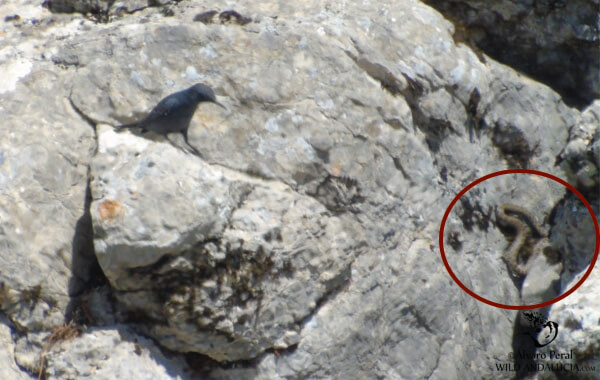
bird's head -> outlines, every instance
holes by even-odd
[[[212,89],[208,86],[202,83],[198,83],[193,86],[189,89],[195,98],[199,102],[211,102],[216,104],[226,109],[227,108],[216,100],[216,97]]]

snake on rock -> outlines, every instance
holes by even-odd
[[[508,248],[504,253],[503,258],[507,263],[510,269],[514,275],[523,277],[528,273],[536,257],[541,253],[545,253],[547,247],[552,248],[547,237],[548,233],[541,227],[537,223],[534,217],[525,209],[516,205],[505,203],[499,205],[497,211],[497,220],[501,226],[515,231],[515,236]]]

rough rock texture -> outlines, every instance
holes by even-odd
[[[110,17],[121,16],[134,12],[142,10],[149,7],[158,6],[163,6],[169,4],[170,0],[129,0],[125,1],[105,0],[47,0],[42,4],[54,13],[79,13],[92,20],[98,22],[108,22]],[[167,7],[163,7],[161,11],[163,15],[169,16],[173,15],[172,11]]]
[[[46,355],[48,359],[47,370],[45,374],[47,379],[77,379],[87,377],[97,379],[168,379],[188,379],[191,371],[182,358],[170,358],[164,355],[160,350],[151,340],[138,336],[122,326],[114,326],[110,329],[91,329],[86,333],[71,340],[59,343],[53,346]]]
[[[13,380],[29,379],[29,376],[25,372],[21,371],[15,362],[14,357],[14,350],[15,346],[10,329],[8,326],[9,322],[4,318],[2,318],[0,326],[0,376],[4,379],[15,379]]]
[[[597,378],[597,372],[600,365],[600,356],[597,355],[600,350],[600,327],[598,323],[600,319],[600,305],[598,297],[591,296],[600,292],[600,284],[597,276],[593,276],[583,284],[582,289],[555,306],[549,315],[549,319],[558,323],[560,329],[556,339],[549,345],[545,351],[552,351],[562,354],[573,354],[566,360],[558,360],[549,356],[539,361],[547,366],[559,362],[570,364],[569,368],[572,376],[566,378],[589,379]],[[538,379],[560,379],[565,378],[565,372],[558,368],[553,371],[545,371]],[[572,285],[580,278],[575,278]]]
[[[2,223],[0,230],[0,246],[3,252],[0,258],[0,267],[18,269],[2,271],[0,277],[4,289],[10,296],[5,305],[5,310],[18,324],[28,328],[43,325],[46,319],[51,326],[57,322],[49,320],[68,303],[69,290],[76,291],[74,271],[81,260],[73,257],[84,247],[79,235],[81,225],[85,223],[84,212],[86,193],[87,166],[93,143],[93,131],[67,106],[68,100],[54,94],[66,91],[66,85],[57,73],[53,72],[52,64],[48,64],[16,84],[15,92],[3,92],[0,111],[3,115],[0,143],[0,216]],[[16,306],[20,301],[30,302],[30,309]]]
[[[598,64],[600,53],[600,21],[599,2],[595,0],[505,0],[492,2],[483,0],[425,0],[424,2],[433,6],[455,22],[458,28],[455,39],[476,46],[495,59],[510,65],[547,84],[563,95],[566,103],[581,107],[588,105],[600,96],[600,68]]]
[[[67,94],[69,90],[68,78],[62,75],[51,61],[32,58],[39,57],[40,46],[44,44],[41,36],[10,42],[10,35],[4,41],[1,55],[3,78],[0,88],[0,113],[2,117],[0,132],[0,252],[0,305],[5,314],[21,329],[33,330],[57,327],[64,322],[64,313],[70,297],[82,291],[82,285],[89,280],[89,269],[95,258],[90,250],[91,226],[86,201],[87,169],[95,141],[94,132],[69,105]],[[11,31],[14,27],[4,23],[2,28]]]
[[[103,18],[51,12],[34,1],[0,5],[0,67],[8,79],[0,82],[0,309],[5,317],[0,366],[57,379],[90,376],[152,378],[337,378],[448,379],[513,378],[514,372],[497,370],[497,363],[515,364],[509,353],[518,350],[518,312],[494,308],[472,299],[452,281],[442,263],[438,242],[441,218],[453,197],[467,184],[488,173],[507,168],[529,168],[548,172],[576,184],[598,211],[598,100],[582,111],[568,107],[557,92],[455,40],[456,28],[437,11],[417,1],[333,3],[305,2],[181,2],[163,7],[132,6],[127,12],[105,12]],[[565,291],[586,268],[593,254],[592,223],[581,203],[562,186],[542,177],[515,174],[493,178],[467,193],[450,213],[444,236],[447,259],[462,283],[492,301],[514,305],[547,300],[550,290]],[[496,207],[509,202],[524,206],[547,229],[565,270],[548,280],[540,266],[523,278],[513,277],[501,257],[513,236],[497,227]],[[227,111],[206,103],[200,106],[189,129],[190,141],[203,155],[186,154],[181,136],[162,137],[130,130],[116,134],[112,126],[138,119],[166,95],[197,82],[210,84]],[[570,329],[565,301],[548,316],[566,325],[556,346],[577,345],[582,363],[599,354],[592,322]],[[55,341],[68,322],[76,325],[80,336]],[[593,283],[575,293],[582,298],[595,296]],[[112,7],[116,2],[81,2]]]
[[[574,127],[570,129],[568,142],[559,158],[570,179],[583,193],[592,197],[600,192],[600,176],[598,170],[598,164],[600,161],[600,133],[598,127],[600,124],[600,101],[597,100],[583,111],[580,118]]]
[[[142,317],[145,330],[165,346],[178,351],[203,353],[219,361],[249,359],[268,348],[284,349],[299,342],[298,324],[310,315],[319,301],[349,281],[351,263],[360,252],[361,228],[351,219],[331,215],[324,206],[312,198],[300,195],[278,182],[260,180],[231,170],[209,165],[167,144],[150,142],[140,137],[116,133],[109,127],[100,127],[99,132],[99,152],[92,164],[92,192],[94,196],[92,212],[97,257],[123,308]],[[180,165],[191,158],[192,163]]]

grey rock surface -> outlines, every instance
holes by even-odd
[[[89,237],[84,235],[91,229],[91,220],[85,217],[86,206],[87,168],[95,143],[93,130],[77,114],[69,104],[68,98],[69,84],[51,62],[37,59],[45,44],[42,39],[19,40],[14,26],[3,24],[2,61],[3,78],[0,93],[1,126],[0,131],[0,252],[0,283],[3,295],[0,299],[2,310],[20,328],[27,330],[54,328],[64,323],[64,313],[71,296],[82,291],[84,283],[89,280],[89,268],[94,259]],[[24,7],[26,13],[33,10],[29,7]]]
[[[552,309],[548,319],[557,322],[560,330],[555,340],[546,347],[544,351],[549,353],[540,362],[545,365],[555,364],[554,371],[543,371],[537,379],[560,379],[564,377],[566,371],[562,371],[556,365],[559,362],[565,363],[569,374],[578,379],[597,379],[597,371],[600,361],[598,342],[600,341],[600,327],[598,323],[600,316],[600,306],[598,298],[591,296],[600,290],[599,277],[593,275],[581,286],[581,290],[559,303]],[[580,278],[576,277],[569,286],[573,286]],[[557,359],[556,355],[563,355],[564,360]],[[549,351],[555,352],[555,357],[550,357]]]
[[[597,100],[584,110],[575,125],[570,129],[568,143],[564,148],[559,158],[564,169],[567,173],[572,182],[582,189],[587,190],[592,194],[597,193],[600,186],[599,180],[598,165],[600,161],[600,133],[597,126],[600,125],[600,101]]]
[[[4,379],[12,379],[16,380],[29,379],[28,375],[19,369],[15,361],[14,354],[15,344],[11,335],[11,330],[8,325],[10,323],[3,317],[0,321],[0,376]]]
[[[181,2],[163,7],[132,6],[120,14],[116,1],[102,18],[56,13],[27,0],[0,6],[0,51],[0,70],[9,74],[0,84],[0,303],[7,346],[2,363],[18,362],[17,371],[35,376],[42,363],[46,378],[99,377],[254,379],[328,378],[451,379],[512,378],[514,373],[497,371],[496,363],[511,363],[517,313],[482,304],[465,293],[451,280],[440,258],[438,236],[442,216],[456,193],[484,174],[508,168],[528,168],[547,172],[576,184],[598,211],[599,101],[582,110],[568,107],[557,92],[453,38],[457,28],[432,8],[413,0],[390,3],[241,2],[233,8],[251,22],[193,21],[199,13],[231,9],[225,2]],[[593,226],[580,201],[560,185],[545,178],[514,174],[492,178],[466,194],[450,213],[443,236],[448,264],[466,286],[492,301],[514,305],[528,302],[529,293],[538,301],[569,288],[591,261]],[[561,253],[561,270],[546,263],[537,264],[524,282],[513,277],[501,258],[512,237],[498,228],[494,209],[507,202],[523,205],[549,232],[549,240]],[[186,154],[181,137],[115,131],[111,127],[140,118],[164,96],[199,82],[210,85],[227,110],[205,104],[199,107],[189,128],[190,141],[203,155]],[[592,339],[582,337],[577,327],[563,329],[556,347],[579,346],[582,363],[599,352],[586,308],[598,309],[591,301],[582,306],[550,307],[550,317],[568,326],[576,319]],[[81,335],[48,345],[68,322],[75,323]],[[576,292],[581,302],[596,295],[592,282]]]
[[[564,264],[565,267],[561,277],[562,287],[560,288],[567,289],[574,277],[579,275],[582,271],[586,271],[590,264],[593,257],[596,242],[594,238],[595,233],[593,223],[588,210],[582,204],[578,199],[569,198],[556,208],[556,218],[559,222],[554,226],[553,240],[554,246],[563,252],[568,252]],[[596,202],[592,207],[595,214],[598,215],[598,205]]]
[[[156,345],[149,339],[137,335],[124,326],[117,326],[113,329],[91,329],[85,333],[70,340],[57,343],[50,348],[46,355],[48,360],[46,379],[74,379],[85,378],[104,379],[127,378],[144,380],[149,379],[158,379],[162,380],[173,379],[181,380],[190,379],[191,370],[182,358],[170,358],[164,355]]]
[[[284,184],[257,179],[222,167],[209,165],[167,144],[149,142],[141,137],[115,133],[111,127],[98,127],[99,151],[90,169],[94,179],[91,185],[94,200],[91,205],[97,258],[125,312],[144,315],[143,329],[165,346],[177,351],[202,353],[218,360],[230,361],[253,358],[269,347],[283,349],[298,343],[298,323],[312,314],[318,302],[349,280],[351,263],[364,243],[358,223],[351,219],[332,216],[322,204],[307,196],[300,196]],[[191,158],[193,162],[181,164]]]

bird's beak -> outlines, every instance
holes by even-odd
[[[215,100],[215,101],[212,102],[218,105],[226,110],[228,109],[224,106],[224,105],[219,102]]]

